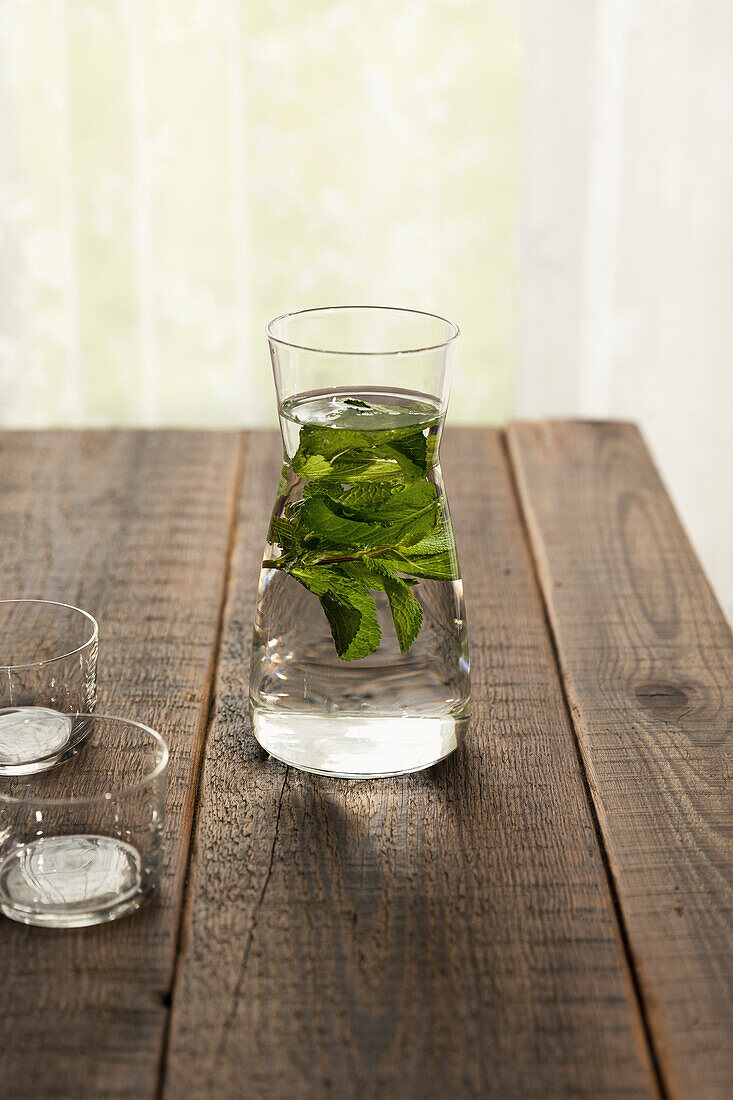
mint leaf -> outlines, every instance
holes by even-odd
[[[293,466],[296,473],[302,477],[313,478],[317,478],[330,475],[332,471],[331,465],[327,459],[322,455],[317,453],[311,454],[301,454],[299,450],[294,457],[293,462]]]
[[[437,492],[435,486],[429,481],[418,481],[389,496],[385,501],[370,510],[371,518],[380,523],[388,523],[414,517],[416,511],[424,510],[429,505],[437,504]]]
[[[395,517],[383,516],[389,522],[381,523],[379,509],[373,512],[371,521],[346,517],[341,512],[338,505],[324,496],[314,496],[302,501],[300,507],[294,506],[291,514],[296,517],[301,530],[301,537],[313,536],[312,540],[327,550],[331,547],[352,547],[365,549],[394,546],[402,543],[407,546],[422,539],[435,527],[439,515],[434,486],[422,483],[429,491],[425,496],[429,497],[428,502],[417,508],[394,506]]]
[[[377,476],[396,473],[407,479],[423,478],[432,461],[434,446],[425,439],[424,430],[413,427],[364,431],[304,424],[301,429],[298,449],[292,460],[295,472],[303,477],[333,477],[345,483],[358,477]]]
[[[412,480],[418,479],[424,477],[427,469],[424,462],[415,461],[410,452],[397,445],[384,444],[379,449],[382,456],[387,459],[391,459],[397,466],[405,479]]]
[[[393,440],[391,445],[393,449],[403,456],[403,459],[408,461],[412,467],[424,475],[428,471],[427,454],[427,441],[425,436],[421,431],[413,432],[401,439]]]
[[[439,527],[417,543],[411,545],[410,552],[411,556],[430,555],[447,551],[452,552],[455,547],[455,539],[450,522],[444,514]]]
[[[432,483],[425,481],[412,482],[405,486],[403,482],[393,481],[383,483],[358,485],[345,489],[339,485],[310,482],[306,498],[324,498],[325,506],[342,517],[372,524],[376,523],[388,527],[399,521],[414,518],[415,513],[437,502],[437,491]]]
[[[314,425],[302,425],[299,441],[299,445],[294,461],[299,455],[303,457],[318,454],[329,459],[348,451],[362,450],[367,458],[371,457],[376,442],[374,433],[355,430]]]
[[[358,609],[351,603],[346,603],[328,594],[324,594],[319,597],[320,602],[329,624],[336,651],[340,658],[346,660],[351,659],[348,655],[351,646],[357,638],[362,620],[362,616]],[[367,655],[359,652],[358,656]],[[368,648],[366,652],[373,651]]]
[[[305,566],[292,565],[287,569],[300,583],[310,591],[319,596],[326,594],[338,575],[326,566],[320,565],[316,568]]]
[[[297,513],[299,524],[315,535],[319,540],[327,545],[366,547],[377,545],[373,540],[375,536],[375,525],[365,522],[346,518],[337,511],[333,503],[327,497],[319,496],[305,499]]]
[[[353,485],[343,492],[341,502],[351,508],[359,510],[376,506],[384,502],[395,492],[402,487],[402,480],[395,478],[378,482],[367,482]]]
[[[433,501],[399,522],[395,523],[383,529],[389,533],[389,543],[402,543],[408,546],[419,541],[434,529],[439,519],[439,513],[437,502]]]
[[[366,558],[359,561],[353,561],[341,563],[338,568],[341,573],[357,581],[369,589],[384,591],[385,587],[383,576],[380,571],[372,568],[370,559]],[[384,573],[389,576],[393,575],[389,569],[385,568]]]
[[[455,553],[447,551],[437,554],[411,557],[408,551],[397,555],[388,553],[380,557],[381,561],[396,572],[424,579],[447,580],[455,580],[460,579],[457,560]]]
[[[338,656],[345,660],[360,659],[378,648],[381,638],[381,629],[377,618],[376,607],[365,579],[356,571],[350,577],[342,568],[293,566],[288,571],[306,588],[317,596],[327,617]],[[370,584],[375,589],[382,584]]]
[[[423,615],[423,609],[420,603],[413,595],[408,585],[397,578],[384,576],[384,588],[388,598],[397,637],[403,654],[408,651],[418,634],[422,623]]]
[[[344,488],[341,483],[330,480],[312,481],[304,487],[303,496],[307,498],[317,495],[323,495],[355,512],[365,510],[369,513],[372,507],[379,505],[404,486],[404,481],[393,476],[391,478],[360,482]]]
[[[299,542],[297,528],[291,521],[282,517],[274,516],[271,522],[268,538],[268,542],[278,544],[286,551],[292,546]]]
[[[375,651],[379,646],[381,638],[381,630],[377,617],[374,601],[370,593],[355,582],[343,580],[336,593],[331,589],[319,598],[329,623],[338,656],[344,660],[355,660],[360,659]]]
[[[399,465],[393,457],[381,457],[375,456],[363,457],[360,452],[356,451],[331,458],[327,469],[308,475],[329,481],[339,485],[378,481],[382,479],[391,479],[402,476]]]

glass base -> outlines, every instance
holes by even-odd
[[[336,778],[363,779],[383,778],[422,770],[440,762],[457,748],[468,721],[468,717],[438,716],[331,716],[253,709],[254,736],[263,749],[281,762],[300,770]]]
[[[0,910],[9,918],[25,924],[57,928],[83,927],[114,920],[137,910],[149,892],[142,888],[141,860],[136,848],[111,836],[79,835],[44,837],[18,848],[5,858],[0,866]]]
[[[89,729],[89,723],[87,717],[74,714],[65,714],[45,707],[19,707],[3,709],[0,713],[0,775],[18,776],[39,773],[66,761],[77,752]]]

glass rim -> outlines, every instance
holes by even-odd
[[[25,662],[10,664],[0,664],[0,671],[9,671],[21,669],[42,667],[51,663],[65,659],[83,651],[98,640],[99,627],[96,618],[85,610],[76,606],[59,601],[23,598],[19,599],[6,599],[0,600],[0,607],[11,604],[32,604],[59,607],[82,614],[92,625],[92,632],[89,638],[81,644],[61,654],[38,661]]]
[[[460,336],[460,329],[455,323],[440,315],[431,312],[402,307],[374,305],[340,305],[315,307],[283,313],[272,319],[266,326],[266,334],[270,342],[287,347],[312,353],[336,356],[370,357],[401,356],[420,354],[439,350],[455,342]],[[433,344],[412,348],[399,349],[388,351],[355,351],[321,348],[289,341],[275,335],[272,329],[277,323],[291,318],[320,313],[333,313],[348,310],[366,311],[371,310],[387,313],[399,313],[428,318],[439,321],[449,327],[450,334],[446,339]]]
[[[140,780],[130,784],[109,788],[100,794],[77,797],[55,798],[35,797],[28,798],[4,793],[0,784],[0,802],[41,806],[65,806],[106,803],[113,797],[122,796],[145,787],[163,773],[169,762],[170,751],[166,742],[160,734],[142,722],[118,716],[78,712],[59,713],[68,718],[88,719],[95,723],[105,721],[131,726],[150,734],[162,749],[161,758],[152,770]],[[33,773],[27,776],[11,777],[32,781],[49,775],[50,769],[40,773]],[[23,708],[0,708],[0,715]],[[79,745],[83,745],[88,736],[88,732]],[[62,768],[63,763],[56,766]]]

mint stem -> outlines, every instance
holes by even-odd
[[[313,564],[322,565],[327,565],[348,562],[357,562],[365,558],[374,558],[381,554],[390,550],[390,547],[382,547],[354,555],[346,555],[321,559]]]
[[[387,546],[374,549],[358,554],[336,556],[322,559],[312,563],[312,566],[337,564],[349,562],[358,562],[366,558],[374,558],[386,552],[390,551],[394,552],[394,548]],[[292,563],[285,556],[279,559],[274,559],[264,560],[262,564],[262,568],[276,568],[283,569]]]

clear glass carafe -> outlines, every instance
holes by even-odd
[[[339,307],[282,315],[267,328],[285,455],[263,560],[254,627],[250,682],[250,701],[255,737],[269,754],[294,767],[331,776],[370,778],[415,771],[436,763],[457,748],[469,714],[469,665],[464,599],[456,548],[439,461],[439,451],[459,333],[456,326],[440,317],[415,311],[375,307]]]

